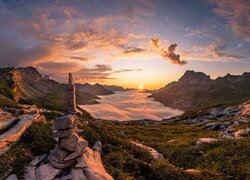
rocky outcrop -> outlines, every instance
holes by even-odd
[[[41,115],[37,113],[35,114],[30,114],[22,115],[18,117],[20,119],[17,124],[14,125],[11,129],[4,133],[0,135],[0,154],[1,154],[7,151],[12,144],[19,140],[22,135],[23,135],[26,130],[34,121],[43,119],[43,115],[42,117]]]

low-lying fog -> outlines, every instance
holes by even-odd
[[[160,120],[174,116],[179,115],[183,113],[183,111],[169,108],[160,103],[155,101],[151,98],[148,99],[149,93],[142,93],[135,91],[121,91],[119,92],[115,92],[115,94],[103,96],[98,96],[102,99],[99,99],[100,104],[88,105],[83,105],[82,108],[89,112],[93,116],[97,118],[108,120],[116,120],[120,121],[145,119]]]

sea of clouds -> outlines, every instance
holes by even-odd
[[[101,99],[99,100],[100,104],[90,105],[83,105],[82,108],[89,112],[93,116],[97,118],[108,120],[116,120],[121,121],[134,120],[149,119],[156,120],[160,120],[174,116],[179,115],[183,113],[183,111],[169,108],[160,103],[155,101],[151,98],[148,99],[149,93],[142,93],[135,91],[123,91],[121,92],[116,92],[115,94],[104,96],[100,96]]]

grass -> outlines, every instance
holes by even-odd
[[[197,139],[204,137],[218,137],[218,131],[205,130],[201,127],[178,124],[156,125],[146,126],[124,125],[117,125],[107,122],[102,122],[88,121],[88,125],[79,125],[80,129],[85,130],[79,134],[89,141],[90,147],[92,147],[96,141],[100,140],[103,145],[102,159],[106,169],[115,179],[208,179],[226,179],[230,178],[237,179],[246,179],[250,177],[250,137],[240,139],[219,141],[214,144],[205,146],[199,149],[195,146]],[[20,179],[24,172],[24,166],[31,161],[34,156],[44,153],[48,153],[50,149],[53,149],[55,145],[51,137],[52,134],[50,122],[43,123],[41,122],[35,122],[28,130],[19,142],[15,145],[5,154],[0,157],[0,177],[11,168],[13,168],[12,172],[17,174]],[[154,160],[147,151],[131,145],[132,140],[152,147],[164,155],[165,160]],[[188,174],[183,171],[186,169],[195,169],[200,170],[200,174]],[[80,118],[80,121],[85,121],[85,118]],[[53,118],[54,114],[50,116]]]
[[[43,153],[48,153],[50,149],[53,149],[54,145],[55,145],[53,140],[52,139],[52,135],[51,124],[47,122],[48,123],[40,122],[35,122],[25,133],[21,140],[14,145],[8,152],[0,156],[0,180],[5,174],[5,173],[12,169],[12,173],[15,173],[21,179],[24,173],[24,169],[25,165],[31,161],[34,156],[39,155]]]
[[[204,137],[218,137],[218,131],[205,130],[199,127],[177,124],[143,126],[136,126],[114,125],[103,122],[91,122],[88,127],[84,126],[80,127],[85,131],[81,134],[92,144],[100,139],[103,144],[103,160],[109,173],[111,173],[115,179],[123,179],[127,178],[138,179],[138,178],[147,179],[223,179],[231,177],[238,179],[242,179],[250,177],[250,138],[248,137],[243,139],[231,140],[226,140],[220,141],[214,145],[206,146],[200,149],[195,146],[197,139]],[[136,141],[154,148],[158,151],[163,154],[166,160],[160,161],[154,161],[147,152],[143,152],[140,150],[139,156],[137,156],[138,152],[130,144],[131,141]],[[189,175],[183,172],[183,169],[196,169],[201,170],[201,173],[197,175]]]

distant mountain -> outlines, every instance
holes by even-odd
[[[25,68],[0,68],[0,98],[5,99],[11,100],[14,102],[28,103],[37,104],[38,106],[45,107],[51,109],[63,110],[66,108],[67,92],[67,84],[61,84],[53,80],[51,80],[45,77],[45,79],[34,67],[27,67]],[[76,91],[77,101],[78,104],[85,104],[98,103],[94,100],[99,98],[98,97],[87,93],[81,92],[78,90]]]
[[[123,86],[110,85],[103,85],[105,88],[111,91],[124,91],[129,90],[122,87]]]
[[[88,83],[84,84],[76,84],[76,89],[77,89],[82,92],[88,93],[94,95],[106,95],[113,94],[114,92],[110,90],[109,90],[102,85],[97,83],[93,85],[92,85]]]
[[[164,105],[185,110],[190,110],[204,108],[217,105],[239,103],[249,99],[250,97],[250,73],[244,73],[241,75],[233,75],[227,74],[226,76],[217,78],[218,79],[213,80],[207,75],[201,72],[188,71],[177,81],[173,82],[158,90],[152,92],[151,97],[158,101],[162,102]]]

